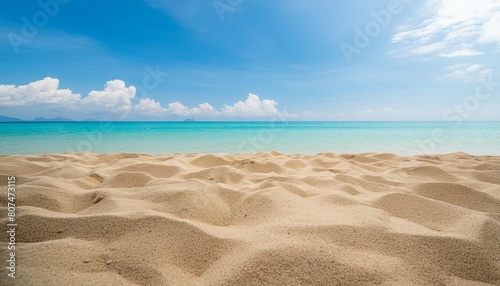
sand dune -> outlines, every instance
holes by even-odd
[[[337,154],[293,155],[270,152],[247,155],[198,154],[154,156],[145,154],[68,154],[0,157],[2,221],[5,226],[7,176],[16,176],[17,234],[17,279],[8,279],[5,267],[0,268],[0,285],[327,285],[500,285],[500,157],[472,156],[461,153],[431,156],[401,157],[391,154]],[[6,256],[6,236],[1,236],[2,261]]]

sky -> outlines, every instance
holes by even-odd
[[[357,0],[353,1],[327,0],[308,1],[304,0],[126,0],[0,0],[0,115],[25,119],[62,117],[77,120],[182,120],[188,118],[199,120],[376,120],[500,120],[500,0]]]

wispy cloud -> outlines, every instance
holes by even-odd
[[[371,109],[365,109],[367,110],[362,110],[358,111],[358,115],[363,116],[370,116],[375,115],[378,113],[375,110]]]
[[[16,52],[22,52],[26,50],[48,51],[55,52],[68,51],[72,52],[93,51],[101,49],[102,45],[92,38],[84,35],[72,34],[60,31],[45,29],[34,36],[30,37],[26,37],[21,28],[13,25],[6,26],[0,26],[0,34],[4,35],[0,39],[0,45],[5,49],[9,49]]]
[[[397,109],[385,107],[384,106],[383,111],[390,114],[399,114],[403,111]]]
[[[476,64],[458,64],[456,65],[452,65],[446,69],[450,71],[447,75],[447,77],[452,78],[460,79],[468,81],[473,80],[480,76],[485,76],[493,72],[492,70],[484,67],[484,65]]]
[[[355,114],[361,118],[383,118],[385,119],[390,118],[395,115],[401,114],[402,110],[397,109],[388,107],[385,107],[381,108],[372,108],[360,110]]]
[[[482,55],[485,53],[480,51],[469,49],[463,49],[461,50],[457,50],[452,52],[446,53],[442,53],[438,55],[441,57],[447,57],[452,58],[450,57],[469,56],[473,56]]]
[[[186,0],[182,1],[168,0],[145,0],[150,6],[166,13],[172,17],[181,25],[189,29],[202,33],[211,31],[214,25],[219,23],[219,19],[213,5],[213,1],[206,1]]]
[[[500,1],[496,0],[479,0],[475,1],[461,0],[430,0],[421,15],[411,24],[398,27],[397,32],[392,38],[392,42],[399,45],[399,53],[406,55],[437,55],[443,57],[475,56],[484,54],[480,46],[482,44],[500,43]]]

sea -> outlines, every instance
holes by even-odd
[[[390,153],[401,155],[424,155],[460,152],[476,155],[500,155],[500,122],[406,122],[358,122],[342,122],[250,121],[229,122],[222,122],[38,122],[0,123],[0,155],[19,154],[39,154],[72,152],[169,154],[178,153],[227,153],[231,154],[275,151],[294,154],[311,154],[324,152],[347,153],[363,153],[367,152]]]

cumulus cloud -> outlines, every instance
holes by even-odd
[[[57,108],[70,107],[75,112],[95,111],[106,112],[128,112],[124,114],[146,115],[158,117],[173,116],[208,118],[219,118],[272,117],[284,115],[294,118],[294,114],[282,112],[277,109],[277,102],[271,99],[261,99],[256,95],[250,93],[244,101],[239,101],[231,105],[225,104],[219,109],[206,102],[194,107],[187,106],[178,101],[169,103],[164,107],[161,103],[150,98],[143,98],[134,105],[134,100],[136,93],[136,89],[133,85],[127,87],[124,81],[116,79],[106,83],[103,90],[91,90],[86,97],[81,98],[80,94],[75,94],[69,89],[59,89],[59,80],[48,77],[42,80],[19,86],[11,85],[0,85],[0,107],[13,106],[35,106],[39,104],[50,104]]]
[[[80,94],[74,94],[70,89],[59,89],[59,80],[51,77],[46,77],[44,79],[30,83],[26,85],[14,86],[16,85],[0,85],[0,106],[22,106],[40,104],[47,104],[70,105],[80,101]]]
[[[190,108],[186,106],[179,102],[173,102],[168,105],[168,108],[165,110],[169,113],[181,116],[211,116],[220,115],[220,112],[213,107],[213,106],[206,102],[198,105],[197,107]]]
[[[131,109],[132,105],[132,100],[135,96],[136,92],[136,88],[134,86],[126,87],[125,83],[121,80],[114,80],[108,81],[105,85],[104,90],[100,91],[91,91],[86,98],[83,99],[81,103],[84,104],[88,104],[107,109],[118,110],[127,110]]]
[[[227,117],[269,117],[278,116],[284,114],[277,109],[277,102],[270,99],[265,99],[261,100],[257,95],[250,93],[244,101],[239,101],[231,105],[225,104],[219,111],[207,102],[200,104],[196,107],[191,108],[179,102],[175,102],[169,103],[167,108],[164,110],[168,113],[180,116],[190,116],[194,117],[199,116],[212,117],[216,116]]]
[[[398,27],[397,32],[392,38],[392,42],[403,46],[402,52],[407,55],[425,55],[436,54],[443,57],[474,56],[485,53],[479,49],[478,44],[500,43],[500,5],[500,1],[496,0],[478,0],[474,1],[464,0],[430,0],[427,6],[422,13],[413,24]]]
[[[245,101],[239,101],[233,105],[229,106],[225,105],[221,112],[228,115],[235,115],[244,117],[259,116],[275,116],[279,114],[279,112],[276,107],[277,103],[276,101],[268,99],[260,100],[258,96],[250,93]]]
[[[190,109],[186,106],[179,102],[171,102],[173,103],[169,103],[168,106],[167,111],[170,113],[181,116],[189,116],[190,114]]]
[[[103,91],[90,91],[86,98],[81,98],[80,94],[75,94],[69,89],[59,89],[59,79],[47,77],[41,80],[18,86],[12,85],[0,85],[0,106],[30,106],[43,104],[57,106],[68,106],[100,109],[121,110],[127,110],[131,108],[132,104],[131,100],[135,97],[136,90],[134,86],[126,87],[124,82],[120,80],[107,81]]]
[[[260,99],[257,95],[250,93],[244,101],[239,101],[231,105],[226,104],[219,110],[215,108],[210,104],[206,102],[191,108],[177,101],[169,103],[165,109],[159,103],[149,99],[142,99],[135,108],[137,110],[145,113],[170,114],[179,116],[200,117],[236,117],[240,118],[249,117],[271,117],[285,114],[277,109],[277,102],[270,99]],[[286,114],[288,115],[293,116],[292,114]]]
[[[191,109],[191,113],[194,115],[203,115],[218,114],[218,111],[211,105],[208,103],[206,102],[201,104],[197,107],[195,107]]]
[[[162,113],[166,111],[161,105],[158,101],[157,103],[154,99],[144,98],[146,99],[141,99],[133,109],[141,113],[148,114],[155,114]]]

